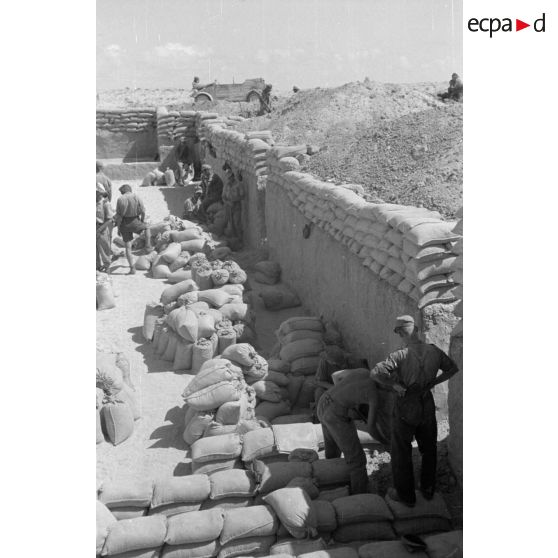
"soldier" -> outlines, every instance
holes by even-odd
[[[431,390],[435,386],[449,379],[458,371],[458,367],[444,352],[434,345],[425,343],[420,338],[413,317],[405,315],[397,318],[394,331],[404,342],[405,348],[391,353],[384,361],[377,364],[371,371],[371,377],[380,384],[390,388],[397,393],[393,414],[391,440],[391,460],[394,488],[387,491],[391,498],[413,508],[416,501],[411,444],[414,436],[422,456],[420,491],[426,499],[432,499],[435,490],[437,441],[437,427],[434,400]]]

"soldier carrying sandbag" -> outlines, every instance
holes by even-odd
[[[416,502],[411,443],[414,437],[417,441],[419,450],[422,455],[420,491],[428,501],[434,497],[436,476],[437,428],[434,399],[431,390],[437,385],[447,380],[458,372],[458,367],[452,359],[435,345],[426,343],[421,340],[413,318],[407,315],[396,318],[394,333],[400,336],[406,347],[392,353],[383,361],[377,364],[370,372],[371,378],[381,385],[389,388],[397,394],[393,410],[390,451],[394,487],[388,491],[389,497],[410,507],[414,506]]]

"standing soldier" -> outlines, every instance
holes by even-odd
[[[435,490],[437,450],[437,425],[432,388],[452,377],[458,371],[458,367],[444,352],[434,345],[425,343],[420,338],[412,316],[397,317],[394,332],[401,337],[406,346],[402,349],[391,353],[386,360],[377,364],[371,371],[371,377],[380,384],[390,388],[398,394],[394,406],[391,439],[391,460],[394,488],[388,491],[389,497],[410,507],[414,506],[416,502],[411,443],[414,436],[417,441],[419,450],[422,455],[420,491],[427,500],[432,499]]]

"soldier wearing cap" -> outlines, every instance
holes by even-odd
[[[199,185],[195,188],[193,196],[186,199],[184,203],[183,218],[184,219],[190,220],[197,217],[201,206],[202,189]]]
[[[391,459],[394,488],[387,492],[391,498],[411,507],[415,505],[416,500],[412,456],[412,442],[413,436],[417,441],[419,450],[422,455],[420,491],[426,499],[432,499],[435,490],[437,441],[437,426],[432,388],[452,377],[458,370],[457,364],[435,345],[424,343],[419,337],[413,317],[406,315],[397,318],[394,331],[404,342],[405,348],[391,353],[384,361],[377,364],[371,371],[371,377],[379,384],[392,389],[398,395],[394,405],[391,439]]]
[[[222,200],[223,187],[224,187],[222,180],[218,175],[214,173],[211,166],[207,164],[202,165],[201,182],[200,186],[201,186],[203,192],[202,197],[202,203],[199,211],[200,217],[205,218],[207,217],[207,208],[213,204]]]

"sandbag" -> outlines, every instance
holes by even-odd
[[[218,556],[218,558],[251,557],[262,556],[268,553],[276,540],[275,534],[274,536],[258,537],[251,537],[238,539],[221,546]]]
[[[242,462],[238,459],[225,459],[208,462],[200,463],[192,462],[192,471],[197,474],[202,474],[209,475],[213,474],[218,471],[233,469],[242,469]]]
[[[319,490],[314,480],[310,477],[295,477],[287,484],[286,488],[291,488],[296,487],[302,489],[307,495],[312,501],[317,498],[319,494]],[[295,460],[298,461],[306,461],[304,460]],[[290,462],[294,460],[289,459]]]
[[[216,409],[226,402],[232,401],[236,401],[241,397],[242,389],[240,382],[223,381],[207,387],[184,398],[187,404],[197,410],[203,411]]]
[[[242,296],[244,292],[244,286],[240,284],[226,284],[221,287],[218,287],[222,290],[234,296]]]
[[[258,404],[255,409],[255,414],[257,418],[264,418],[270,422],[276,418],[282,415],[286,415],[290,413],[291,407],[287,401],[281,400],[280,402],[274,403],[268,401],[264,401]]]
[[[294,341],[297,341],[305,339],[314,339],[322,341],[324,339],[324,335],[321,331],[305,330],[299,329],[301,330],[295,330],[281,337],[281,345],[286,345]]]
[[[229,283],[234,284],[243,284],[245,283],[247,279],[247,275],[245,271],[239,268],[229,270]]]
[[[230,509],[225,512],[224,517],[224,525],[220,537],[220,543],[223,545],[239,539],[243,539],[251,537],[265,537],[275,535],[279,526],[277,516],[270,507],[261,505],[240,509]]]
[[[256,483],[253,473],[249,471],[238,469],[234,469],[226,471],[220,471],[211,475],[210,479],[211,488],[210,499],[215,500],[220,500],[233,497],[242,498],[250,498],[256,495]]]
[[[236,343],[236,331],[232,328],[221,329],[217,330],[218,342],[218,347],[217,352],[221,353],[228,347]]]
[[[453,558],[463,558],[463,532],[460,530],[455,530],[450,532],[437,534],[424,537],[423,538],[427,546],[427,551],[429,558],[445,558],[450,555]]]
[[[193,227],[188,229],[179,231],[170,231],[169,236],[172,242],[180,243],[192,240],[198,240],[202,238],[201,234],[198,228]]]
[[[111,511],[118,508],[128,507],[143,508],[148,507],[151,503],[153,492],[153,484],[152,480],[142,480],[126,481],[120,480],[118,481],[105,481],[102,486],[99,493],[99,500],[105,504]]]
[[[311,504],[314,515],[316,518],[316,525],[319,533],[332,533],[338,526],[334,508],[331,502],[326,500],[314,499]]]
[[[290,462],[270,463],[266,464],[259,460],[255,460],[252,465],[252,469],[258,482],[260,494],[264,495],[285,487],[293,478],[300,477],[311,477],[312,471],[312,464],[304,462]]]
[[[202,252],[206,243],[206,238],[196,238],[194,239],[180,242],[181,250],[190,252],[191,253]]]
[[[177,300],[179,296],[189,292],[198,290],[198,287],[194,280],[189,279],[181,282],[172,286],[165,288],[161,295],[160,300],[162,304],[168,304]]]
[[[175,356],[173,364],[173,371],[184,370],[190,370],[192,367],[193,343],[188,342],[181,338],[179,338],[176,345]]]
[[[181,282],[192,279],[192,274],[191,270],[179,269],[169,274],[167,278],[168,283],[173,284],[181,283]],[[170,267],[169,270],[170,272]]]
[[[222,313],[223,317],[228,319],[232,321],[245,321],[248,316],[249,308],[247,304],[240,302],[223,304],[219,309],[221,313]]]
[[[245,416],[248,406],[248,401],[246,393],[244,391],[238,401],[224,403],[217,411],[215,418],[216,421],[224,425],[237,425],[240,420]]]
[[[151,271],[152,277],[156,279],[166,279],[172,274],[167,264],[161,263],[156,264],[158,265],[153,265]]]
[[[342,526],[351,524],[378,521],[389,521],[393,520],[393,515],[382,497],[376,494],[356,494],[349,496],[340,498],[333,502],[336,514],[338,525]]]
[[[118,521],[107,507],[101,501],[97,500],[96,503],[96,553],[98,556],[101,552],[107,536],[109,527]]]
[[[214,286],[219,287],[224,285],[228,282],[229,278],[229,271],[222,269],[216,269],[211,272],[211,279]]]
[[[122,372],[115,362],[111,362],[113,358],[101,358],[101,353],[97,352],[96,373],[96,388],[103,390],[103,393],[109,398],[111,398],[118,394],[123,387],[123,377]]]
[[[312,416],[304,414],[296,414],[294,415],[284,415],[276,418],[271,421],[272,425],[296,424],[301,423],[312,423]],[[305,451],[313,451],[306,448],[300,448],[300,450]],[[292,452],[289,456],[289,460],[298,460],[296,459],[292,459]],[[305,459],[299,459],[302,460],[307,460]]]
[[[150,186],[154,185],[157,179],[156,175],[152,172],[148,172],[144,178],[141,184],[142,187]]]
[[[312,465],[312,476],[316,479],[318,486],[325,486],[346,485],[350,484],[350,472],[344,458],[333,458],[331,459],[315,461]]]
[[[347,543],[357,540],[392,540],[397,538],[390,522],[386,521],[380,521],[376,522],[368,522],[356,523],[339,527],[333,532],[333,537],[336,542]]]
[[[291,363],[294,361],[303,357],[316,356],[323,350],[324,345],[320,340],[312,339],[305,339],[303,340],[294,341],[283,346],[280,351],[279,355],[282,360],[285,360]]]
[[[273,261],[265,260],[266,261],[261,261],[255,264],[254,269],[259,272],[271,277],[279,277],[281,273],[281,269],[278,263]]]
[[[200,312],[198,315],[198,336],[201,338],[210,338],[215,332],[215,322],[213,316],[209,314]],[[218,340],[216,340],[215,345],[215,351],[218,345]]]
[[[224,524],[224,512],[220,509],[212,509],[214,510],[197,511],[186,514],[176,515],[168,519],[167,533],[165,539],[165,543],[171,546],[209,542],[219,538]]]
[[[241,369],[233,364],[229,361],[223,358],[215,358],[205,362],[201,367],[195,378],[192,379],[183,392],[183,398],[191,395],[209,386],[225,381],[239,381],[242,377],[242,373]]]
[[[438,532],[451,531],[452,527],[451,523],[448,519],[437,517],[415,517],[417,518],[401,519],[396,519],[393,523],[394,532],[399,536],[410,535],[420,535]]]
[[[308,495],[301,487],[286,487],[277,490],[267,495],[263,498],[266,503],[272,507],[282,524],[294,538],[300,539],[317,536],[317,521]]]
[[[317,500],[322,500],[326,501],[331,502],[339,498],[345,497],[350,495],[349,486],[343,486],[337,488],[326,490],[321,490]]]
[[[112,287],[110,280],[97,280],[96,287],[97,310],[113,309],[116,305]]]
[[[282,399],[280,390],[278,385],[270,381],[260,380],[250,385],[255,391],[257,397],[262,400],[278,403]]]
[[[283,374],[288,374],[290,370],[290,363],[287,361],[279,359],[268,359],[268,365],[269,369]]]
[[[198,318],[193,310],[185,306],[181,306],[171,312],[168,316],[167,321],[174,331],[186,341],[194,344],[198,339],[199,333]]]
[[[271,547],[270,552],[271,555],[282,555],[299,556],[306,553],[316,552],[325,550],[327,547],[323,539],[319,538],[315,540],[310,540],[304,541],[292,538],[294,539],[286,539],[278,542]]]
[[[255,364],[257,353],[251,345],[244,343],[237,343],[239,344],[232,345],[226,348],[221,355],[221,357],[229,360],[243,367],[249,367]]]
[[[293,292],[283,286],[279,286],[275,287],[266,287],[261,291],[260,295],[263,301],[264,307],[269,310],[278,310],[296,307],[301,305],[301,302],[298,296]]]
[[[177,258],[170,264],[169,265],[169,270],[171,271],[171,275],[168,280],[170,283],[170,277],[172,277],[176,271],[182,270],[186,271],[190,271],[188,270],[184,270],[184,268],[187,264],[190,258],[186,257],[182,257],[184,253],[180,253],[182,254]],[[190,278],[192,277],[188,277],[186,278]]]
[[[175,242],[171,242],[165,250],[160,253],[161,260],[168,264],[172,263],[181,255],[182,249],[180,243]]]
[[[125,441],[132,435],[134,426],[134,420],[133,413],[129,405],[123,402],[117,402],[113,403],[108,403],[104,405],[101,411],[101,417],[104,424],[107,435],[113,445],[117,445]]]
[[[174,363],[177,345],[178,344],[179,336],[175,333],[173,331],[169,331],[169,339],[167,345],[163,354],[161,358],[165,361]]]
[[[147,303],[144,314],[144,321],[142,330],[143,336],[146,341],[151,342],[153,338],[156,320],[164,316],[163,306],[159,303],[155,302]]]
[[[265,378],[268,372],[268,366],[267,362],[264,358],[257,354],[256,354],[254,358],[254,363],[250,366],[246,366],[242,367],[244,374],[247,378],[251,378],[259,380]]]
[[[136,550],[150,549],[162,546],[166,535],[167,527],[166,518],[161,515],[152,515],[154,516],[140,517],[133,519],[123,520],[113,524],[109,528],[107,537],[102,552],[103,556],[110,555],[110,556]]]
[[[151,266],[151,263],[146,255],[141,255],[135,260],[134,265],[135,269],[138,270],[142,271],[146,271],[150,270]]]
[[[341,547],[329,548],[326,550],[322,550],[299,554],[297,558],[359,558],[359,554],[355,548],[348,546]]]
[[[259,429],[250,431],[244,435],[242,451],[242,460],[245,462],[251,462],[258,459],[276,454],[274,434],[272,428],[261,428]]]
[[[315,375],[321,359],[319,355],[314,356],[307,356],[295,359],[291,363],[290,370],[292,374],[297,375],[309,376],[310,375]]]
[[[192,362],[192,372],[197,373],[201,367],[206,361],[211,360],[214,354],[214,350],[213,343],[209,339],[201,338],[193,345]]]
[[[266,275],[260,271],[256,271],[253,276],[253,277],[256,282],[268,285],[274,285],[278,283],[279,281],[279,277],[275,277]]]
[[[196,504],[198,508],[201,503],[209,497],[210,490],[210,486],[208,477],[204,475],[191,475],[182,477],[167,477],[163,479],[156,480],[154,484],[153,495],[151,506],[151,510],[157,513],[161,513],[166,510],[166,515],[174,515],[181,512],[179,506],[183,504]],[[174,510],[169,507],[175,506]]]
[[[286,320],[280,325],[278,332],[279,336],[281,337],[293,331],[302,329],[323,332],[324,328],[322,323],[318,317],[304,317],[293,317]]]
[[[211,306],[215,308],[220,308],[224,305],[230,302],[233,298],[233,296],[220,289],[210,289],[202,291],[200,290],[198,294],[198,300],[207,302]]]
[[[287,387],[288,395],[292,407],[295,404],[301,391],[304,380],[304,376],[298,376],[290,375],[289,378],[289,383]]]
[[[102,429],[100,411],[98,407],[96,410],[96,445],[105,441],[104,436]]]
[[[169,332],[172,330],[166,325],[161,327],[157,340],[157,342],[154,346],[154,351],[157,355],[161,355],[164,353],[170,338]]]
[[[188,407],[185,418],[185,428],[183,434],[184,441],[190,446],[196,441],[202,437],[206,428],[213,420],[213,414],[206,411],[198,411],[192,407]]]
[[[165,545],[162,551],[161,558],[212,558],[218,555],[219,550],[218,539],[202,543],[195,543],[176,545]]]
[[[207,438],[202,438],[193,443],[190,449],[192,461],[198,464],[226,459],[233,459],[240,456],[242,450],[242,446],[240,438],[238,434],[229,434],[222,436],[218,436]]]

